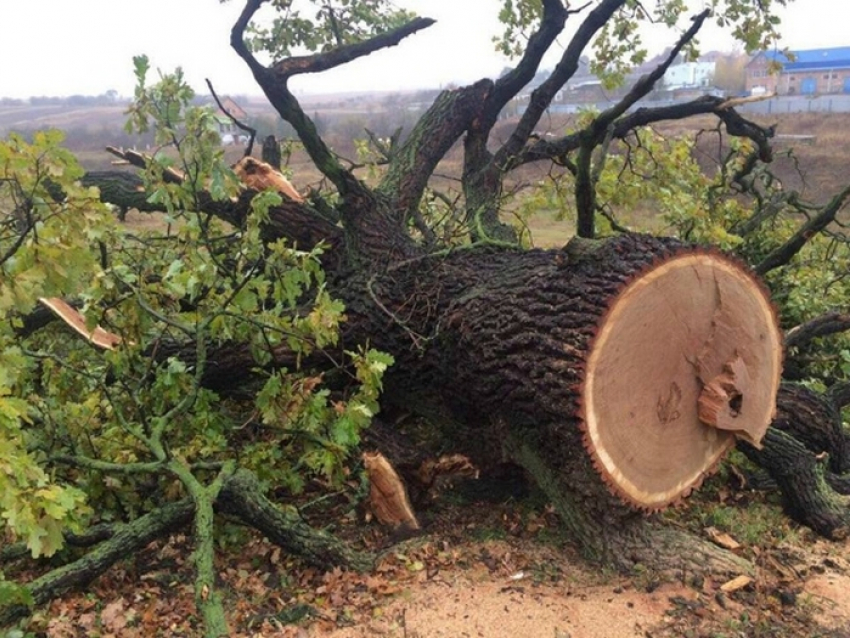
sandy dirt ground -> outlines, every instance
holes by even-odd
[[[477,638],[541,637],[560,638],[653,638],[687,636],[711,638],[753,636],[850,637],[850,545],[816,541],[805,553],[794,547],[780,558],[770,557],[774,570],[759,569],[752,583],[740,591],[724,594],[719,590],[723,583],[706,577],[701,587],[671,582],[658,583],[646,578],[622,578],[585,571],[556,552],[544,552],[528,561],[565,561],[558,566],[559,583],[541,585],[527,570],[509,574],[480,565],[427,578],[404,590],[370,619],[351,627],[331,630],[320,623],[295,635],[346,638],[377,636],[413,638],[464,637]],[[489,543],[487,554],[508,556],[512,549],[500,543]]]

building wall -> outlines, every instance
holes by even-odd
[[[778,74],[770,72],[769,61],[763,56],[759,55],[746,66],[746,88],[749,93],[755,95],[767,93],[776,93],[780,95],[821,95],[850,93],[850,66],[830,69],[802,70],[784,69]]]
[[[762,55],[758,55],[746,66],[746,89],[749,94],[754,94],[775,93],[777,88],[777,76],[770,72],[770,65],[768,60]]]
[[[666,87],[674,88],[679,87],[709,86],[712,81],[715,69],[715,62],[689,62],[684,64],[671,65],[664,74],[663,83]]]
[[[799,95],[782,96],[758,102],[747,103],[736,107],[737,111],[750,115],[756,114],[767,115],[813,112],[826,113],[850,113],[850,94],[829,94],[815,97]]]
[[[778,93],[782,95],[813,95],[847,93],[850,88],[850,68],[784,73],[780,76],[778,84]]]

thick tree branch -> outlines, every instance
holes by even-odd
[[[84,586],[102,574],[116,562],[133,555],[154,540],[167,535],[188,523],[194,514],[194,506],[191,500],[187,498],[178,502],[169,504],[117,529],[114,534],[82,558],[74,562],[49,572],[31,582],[27,586],[36,605],[42,605],[70,590]],[[0,608],[0,626],[6,626],[11,622],[28,614],[29,610],[24,605]]]
[[[444,90],[419,120],[410,134],[394,155],[386,173],[377,190],[381,194],[392,199],[392,206],[400,223],[410,218],[417,209],[425,188],[438,163],[469,127],[492,89],[492,81],[482,80],[475,84],[455,90]]]
[[[319,135],[313,122],[304,112],[297,100],[287,87],[288,76],[275,71],[262,65],[253,55],[245,42],[244,32],[254,15],[266,0],[248,0],[244,9],[231,31],[231,46],[249,67],[259,85],[281,117],[292,125],[310,157],[317,167],[334,185],[343,197],[364,193],[368,191],[351,172],[345,169]]]
[[[134,173],[121,170],[109,170],[105,171],[88,171],[81,179],[81,184],[86,187],[97,186],[100,192],[100,201],[121,208],[122,214],[131,209],[135,209],[141,212],[152,212],[157,209],[148,202],[148,198],[143,181]]]
[[[811,218],[784,244],[773,251],[753,269],[761,276],[772,270],[787,264],[804,247],[807,242],[834,221],[838,212],[842,209],[850,197],[850,184],[837,194]]]
[[[699,115],[713,114],[726,123],[729,134],[748,137],[759,146],[761,157],[767,156],[766,161],[770,161],[771,155],[769,140],[773,131],[761,127],[745,119],[733,109],[723,107],[725,100],[714,96],[706,95],[684,103],[659,107],[642,107],[616,120],[613,125],[612,139],[624,139],[635,129],[663,121],[680,120]],[[536,161],[548,161],[562,158],[578,149],[581,143],[581,133],[577,132],[557,139],[539,139],[511,160],[509,165],[511,169],[523,164]]]
[[[532,81],[543,57],[557,37],[563,30],[569,13],[561,0],[543,0],[543,13],[540,20],[540,27],[529,39],[522,57],[520,61],[515,68],[497,80],[485,106],[485,111],[488,118],[494,120],[505,105],[525,87],[528,83]]]
[[[281,203],[269,209],[269,220],[262,228],[262,239],[269,242],[284,238],[298,245],[300,249],[309,250],[323,242],[336,252],[343,248],[344,240],[342,230],[305,203],[297,202],[283,196]],[[142,212],[160,212],[162,207],[149,203],[143,181],[136,175],[122,171],[93,171],[85,174],[81,182],[87,186],[98,186],[102,201],[119,207],[124,210],[134,208]],[[246,189],[234,200],[215,200],[206,192],[199,192],[197,199],[201,212],[206,212],[219,218],[238,228],[242,228],[251,210],[251,201],[256,194],[254,190]],[[107,149],[137,167],[146,168],[149,160],[145,155],[131,151],[120,151],[116,149]],[[332,267],[339,255],[330,254],[323,262],[328,267]],[[182,177],[174,172],[167,180],[179,184]]]
[[[850,330],[850,314],[837,312],[831,312],[812,319],[788,330],[785,335],[785,348],[806,346],[813,339]]]
[[[601,113],[590,125],[591,133],[594,137],[599,138],[612,122],[623,115],[636,103],[651,92],[656,84],[664,75],[684,47],[695,37],[710,13],[707,9],[692,18],[693,23],[689,29],[682,35],[665,60],[649,73],[641,76],[631,89],[617,104]]]
[[[268,68],[259,63],[249,50],[244,40],[244,32],[253,16],[265,0],[249,0],[231,32],[231,45],[249,67],[263,92],[283,119],[292,125],[314,164],[335,186],[341,197],[339,209],[346,238],[347,259],[352,263],[379,269],[394,260],[410,258],[419,252],[406,230],[389,209],[391,204],[383,198],[378,197],[349,170],[345,168],[320,136],[313,122],[305,113],[298,101],[288,88],[287,81],[294,71],[286,69],[286,61],[279,62],[274,68]],[[427,25],[427,21],[415,22],[414,29],[410,31],[399,30],[398,40]],[[376,37],[382,48],[395,43],[391,34]],[[362,56],[371,45],[364,43],[364,47],[358,50]]]
[[[464,178],[463,183],[469,231],[473,240],[487,239],[515,243],[517,239],[514,229],[499,220],[499,203],[502,181],[502,166],[497,163],[488,148],[490,134],[504,105],[532,79],[545,52],[563,29],[568,13],[560,1],[548,0],[543,3],[543,12],[539,29],[532,35],[525,53],[517,67],[495,83],[479,113],[470,123],[464,145]]]
[[[850,528],[850,515],[845,500],[839,497],[826,482],[826,467],[816,456],[792,435],[777,428],[769,428],[763,440],[763,448],[759,450],[745,442],[739,442],[738,447],[750,460],[766,469],[779,486],[789,515],[796,520],[810,527],[818,533],[833,539],[845,538]]]
[[[839,410],[850,404],[850,382],[842,382],[831,386],[827,392],[827,397],[835,407]]]
[[[216,510],[236,516],[258,529],[273,542],[300,556],[309,563],[323,569],[340,566],[361,571],[371,569],[374,565],[374,556],[354,550],[327,532],[317,530],[311,527],[293,512],[287,512],[278,507],[264,496],[257,477],[247,470],[238,470],[223,486],[216,503]]]
[[[344,242],[342,231],[306,204],[283,198],[280,204],[269,209],[269,221],[262,226],[261,237],[266,242],[271,242],[284,238],[304,250],[310,250],[322,242],[330,248],[322,260],[326,268],[333,268],[339,256],[333,253],[343,250]],[[115,171],[102,171],[85,174],[84,183],[101,188],[101,200],[120,207],[135,208],[142,212],[160,212],[160,207],[149,203],[144,193],[126,187],[135,182],[143,188],[142,181],[136,177],[126,173]],[[256,194],[254,190],[246,190],[235,200],[215,201],[206,194],[199,197],[201,212],[209,213],[239,228],[243,226],[251,210],[251,201]],[[116,176],[119,183],[120,187],[115,186]]]
[[[97,545],[80,559],[51,571],[26,585],[35,605],[43,605],[66,592],[83,587],[106,571],[117,562],[131,557],[154,540],[167,536],[191,522],[199,513],[192,499],[187,497],[178,502],[167,504],[129,523],[114,525],[99,525],[79,536],[65,535],[69,543],[79,548]],[[327,532],[312,528],[294,512],[280,508],[265,497],[255,474],[243,469],[223,478],[214,504],[216,511],[239,517],[243,522],[260,530],[273,542],[302,557],[310,564],[323,568],[342,567],[364,571],[374,567],[375,557],[369,553],[357,551]],[[30,613],[28,606],[13,604],[0,607],[0,628]],[[4,559],[16,559],[20,552],[17,547],[3,552]],[[200,542],[196,533],[195,543]]]
[[[512,158],[520,153],[543,115],[556,94],[575,73],[578,68],[580,57],[593,37],[615,13],[619,9],[626,4],[625,0],[603,0],[588,15],[580,26],[552,73],[532,94],[527,108],[510,138],[502,148],[497,151],[494,161],[497,165],[505,167]]]
[[[340,46],[328,52],[306,56],[294,56],[277,62],[271,68],[280,78],[288,78],[299,74],[320,72],[332,69],[383,49],[398,45],[402,40],[419,31],[433,25],[436,21],[430,18],[416,17],[406,24],[392,31],[378,35],[366,41]]]
[[[576,160],[576,174],[575,195],[577,214],[577,223],[576,232],[579,237],[591,238],[595,236],[596,192],[596,182],[601,170],[592,170],[593,150],[607,139],[609,144],[614,132],[614,122],[651,91],[677,57],[686,44],[694,38],[711,12],[707,9],[693,18],[693,24],[680,38],[663,62],[649,73],[640,77],[628,93],[615,105],[599,114],[579,135],[581,141]]]

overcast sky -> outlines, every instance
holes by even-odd
[[[195,90],[206,93],[204,79],[209,77],[220,94],[259,94],[247,67],[229,47],[229,31],[244,2],[234,0],[222,5],[216,0],[0,0],[0,96],[21,98],[36,95],[100,94],[113,89],[124,95],[133,95],[132,55],[146,53],[154,66],[168,72],[181,65]],[[496,75],[509,62],[494,52],[491,37],[499,31],[496,16],[499,0],[397,0],[397,4],[438,20],[437,24],[405,40],[399,45],[319,76],[301,76],[292,85],[298,93],[321,93],[338,91],[434,88]],[[781,12],[784,44],[793,49],[850,46],[850,2],[846,0],[797,0]],[[702,50],[731,48],[732,40],[715,30],[701,35]],[[675,40],[674,34],[650,34],[648,45],[656,53]],[[703,0],[690,0],[696,12],[703,6]]]

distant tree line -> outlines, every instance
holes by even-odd
[[[110,90],[100,95],[94,96],[77,94],[69,96],[34,96],[24,99],[5,97],[0,98],[0,106],[106,106],[120,104],[129,104],[130,99],[119,96],[118,92],[114,90]]]

